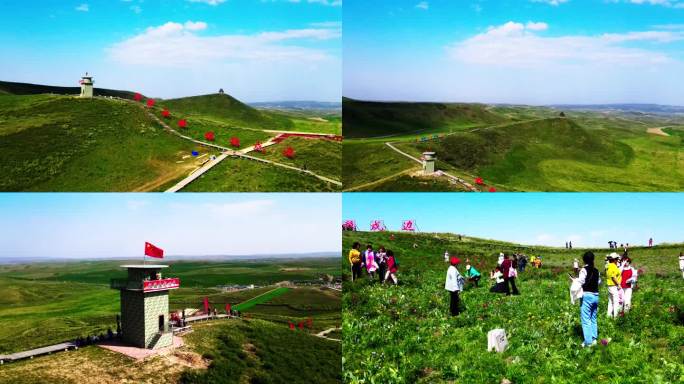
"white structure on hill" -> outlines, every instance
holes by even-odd
[[[86,71],[85,77],[84,75],[79,83],[80,83],[81,87],[81,91],[80,96],[82,98],[92,98],[93,96],[93,85],[94,83],[91,75],[90,77]]]

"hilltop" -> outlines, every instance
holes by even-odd
[[[25,95],[50,94],[61,95],[80,95],[80,87],[72,87],[54,86],[35,84],[15,82],[0,81],[0,94]],[[94,96],[109,96],[127,99],[132,99],[135,93],[130,91],[115,90],[100,88],[94,88]]]
[[[279,129],[283,130],[290,129],[294,126],[290,120],[262,111],[256,109],[241,102],[228,94],[217,94],[195,96],[173,99],[163,100],[163,104],[170,109],[191,116],[208,116],[219,120],[226,123],[240,127],[251,127],[261,129]]]
[[[403,134],[418,134],[422,131],[438,129],[448,129],[455,126],[492,124],[504,122],[505,118],[489,111],[485,105],[479,104],[451,103],[416,103],[394,102],[369,102],[343,98],[343,120],[345,137],[354,138],[370,138],[384,136],[397,136]]]
[[[677,382],[683,373],[680,362],[682,358],[681,341],[684,336],[684,298],[680,293],[684,285],[675,261],[684,244],[664,244],[652,248],[636,247],[629,250],[635,266],[640,269],[639,289],[634,294],[632,312],[614,321],[606,318],[606,286],[601,286],[598,320],[599,338],[612,338],[608,345],[582,350],[578,306],[570,303],[568,273],[572,273],[572,259],[581,257],[585,250],[526,245],[471,237],[445,233],[395,233],[392,241],[388,232],[343,232],[343,259],[345,278],[343,298],[343,349],[345,377],[350,381],[409,383],[447,382],[498,383],[505,379],[515,383],[545,383],[554,377],[559,382],[600,382],[629,373],[635,382],[650,381]],[[399,263],[399,286],[381,286],[364,278],[352,283],[346,254],[354,240],[394,250]],[[517,252],[543,257],[542,269],[528,267],[516,279],[521,296],[507,297],[489,292],[489,271],[495,266],[498,254]],[[454,319],[448,315],[449,297],[443,286],[448,265],[442,260],[445,250],[462,259],[459,271],[464,272],[466,258],[483,274],[479,289],[469,284],[461,294],[462,313]],[[487,353],[487,331],[503,327],[509,340],[509,348],[503,353]],[[603,271],[603,257],[609,249],[594,249],[599,270]]]

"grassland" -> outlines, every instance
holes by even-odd
[[[266,148],[264,153],[253,152],[251,155],[276,162],[293,166],[299,168],[309,170],[317,174],[336,180],[340,180],[340,169],[342,162],[342,145],[338,142],[325,139],[311,139],[295,137],[290,137],[278,144]],[[292,147],[295,151],[295,157],[291,159],[284,156],[283,151],[288,147]]]
[[[498,241],[464,237],[460,240],[455,234],[417,234],[395,233],[392,241],[387,233],[343,232],[343,246],[348,251],[353,241],[383,245],[395,251],[399,262],[399,286],[381,286],[363,279],[356,282],[345,281],[343,299],[343,371],[345,382],[439,383],[443,382],[494,383],[507,379],[514,383],[654,382],[667,383],[680,382],[683,376],[684,298],[681,294],[684,284],[677,267],[677,257],[684,244],[660,245],[653,248],[632,248],[630,254],[636,267],[642,270],[638,288],[633,297],[633,309],[627,316],[612,320],[607,319],[605,286],[601,287],[599,311],[599,338],[612,338],[608,345],[582,350],[578,307],[570,304],[568,291],[572,260],[581,257],[583,249],[569,250],[536,246],[526,246]],[[506,297],[490,293],[487,276],[501,251],[523,253],[544,257],[542,269],[528,268],[517,278],[521,296]],[[448,296],[443,286],[447,267],[442,258],[445,249],[464,260],[469,259],[483,274],[480,289],[469,285],[461,295],[463,312],[455,319],[448,315]],[[503,353],[487,352],[487,332],[495,328],[505,328],[509,339],[509,348]],[[610,250],[595,249],[601,271],[601,257]],[[349,277],[349,265],[344,254],[345,278]]]
[[[252,108],[224,93],[167,100],[157,100],[154,108],[147,111],[139,105],[119,99],[132,99],[133,92],[97,89],[95,93],[116,98],[97,97],[92,99],[81,99],[73,96],[75,88],[0,82],[0,174],[0,191],[163,191],[185,178],[207,158],[191,157],[193,150],[203,154],[218,154],[218,150],[208,148],[170,134],[145,112],[160,114],[163,108],[168,108],[172,115],[165,120],[173,128],[196,140],[207,142],[204,134],[212,130],[215,135],[214,143],[228,148],[232,137],[238,137],[241,148],[273,138],[280,131],[314,131],[324,133],[341,133],[340,116],[333,113],[320,118],[317,111],[303,111],[296,113],[274,112]],[[216,185],[206,185],[206,191],[259,191],[259,183],[245,183],[244,180],[257,179],[265,174],[269,180],[264,187],[279,191],[280,186],[296,191],[327,190],[316,179],[298,179],[280,167],[263,171],[263,167],[239,167],[242,179],[239,186],[215,176]],[[299,160],[310,165],[332,159],[331,163],[321,166],[340,180],[339,158],[340,148],[310,147],[300,153]],[[181,117],[189,121],[186,129],[177,128],[176,123]]]
[[[437,151],[437,168],[472,182],[481,176],[486,184],[479,189],[488,190],[490,186],[503,191],[684,191],[684,158],[682,154],[682,119],[658,115],[605,113],[601,111],[566,111],[561,118],[557,109],[525,106],[489,106],[458,104],[410,103],[371,103],[345,100],[345,135],[356,138],[344,142],[343,180],[345,189],[388,191],[459,190],[458,186],[407,176],[402,172],[418,165],[408,159],[391,161],[403,156],[380,145],[390,141],[398,148],[418,158],[425,151]],[[647,127],[667,126],[664,131],[671,136],[661,136],[647,133]],[[347,153],[361,155],[348,158]],[[384,164],[379,159],[391,159]]]
[[[226,159],[183,189],[182,192],[247,192],[251,191],[270,192],[331,192],[337,190],[336,186],[301,172],[246,159]]]
[[[89,334],[100,333],[115,325],[115,315],[119,310],[118,292],[109,288],[110,278],[123,278],[126,274],[119,266],[122,262],[106,261],[95,261],[79,263],[40,264],[0,266],[0,288],[4,292],[0,299],[0,353],[9,353],[62,341]],[[181,288],[170,292],[170,309],[199,308],[202,297],[207,297],[212,305],[222,308],[228,303],[236,305],[272,289],[267,287],[253,290],[225,292],[215,288],[219,285],[234,284],[248,284],[269,285],[279,281],[316,279],[320,274],[339,275],[339,264],[333,259],[307,259],[303,261],[286,259],[262,262],[250,261],[208,262],[172,262],[167,274],[181,278]],[[305,262],[307,269],[298,268]],[[320,293],[326,298],[333,300],[330,296]],[[306,316],[306,312],[301,312],[300,317]],[[295,296],[300,290],[294,290]]]

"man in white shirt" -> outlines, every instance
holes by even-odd
[[[455,266],[461,262],[457,257],[450,257],[450,265],[447,271],[446,279],[445,284],[445,290],[450,291],[450,312],[453,317],[459,314],[459,292],[463,290],[464,279]]]

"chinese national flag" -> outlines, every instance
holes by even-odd
[[[148,256],[158,258],[163,258],[163,249],[159,248],[148,242],[145,242],[145,255]]]

